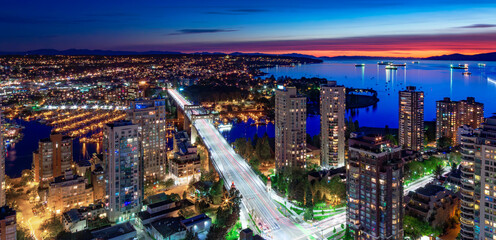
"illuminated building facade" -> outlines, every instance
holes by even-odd
[[[128,112],[128,119],[138,126],[140,145],[144,171],[144,178],[159,179],[164,180],[166,169],[166,120],[165,99],[155,99],[153,100],[139,100],[131,102],[131,106]]]
[[[276,168],[278,171],[285,167],[306,167],[306,98],[297,94],[297,89],[294,87],[287,87],[279,86],[275,93],[275,154]]]
[[[496,209],[496,117],[494,117],[486,118],[481,128],[471,133],[461,136],[461,151],[462,157],[461,168],[462,176],[460,193],[461,195],[461,211],[460,218],[461,228],[460,235],[462,240],[489,239],[496,239]]]
[[[108,198],[108,208],[109,212],[108,217],[111,222],[119,222],[126,221],[133,218],[140,209],[142,204],[143,192],[143,188],[140,171],[140,153],[139,130],[138,126],[129,121],[120,121],[105,125],[103,143],[105,151],[103,156],[107,178],[107,185],[106,189]]]
[[[403,170],[404,163],[402,156],[401,146],[393,146],[381,136],[365,136],[358,138],[349,138],[349,156],[346,167],[347,191],[347,200],[346,221],[354,238],[359,240],[372,239],[403,239]]]
[[[62,213],[72,208],[78,208],[82,206],[87,206],[93,203],[93,191],[91,187],[86,187],[87,183],[86,179],[82,176],[74,175],[71,170],[67,170],[64,176],[55,177],[54,181],[49,184],[48,193],[48,200],[47,205],[50,210],[57,214]]]
[[[321,131],[321,166],[327,168],[331,167],[335,168],[344,166],[345,162],[345,132],[346,128],[345,126],[346,94],[346,90],[344,86],[338,86],[335,81],[329,81],[326,85],[321,85],[320,94]]]
[[[481,103],[475,102],[475,98],[469,97],[465,100],[459,101],[453,101],[449,98],[445,98],[442,100],[436,102],[436,139],[443,137],[448,137],[454,146],[457,141],[457,130],[463,125],[467,125],[474,129],[479,127],[482,124],[484,112],[484,105]]]
[[[408,86],[406,90],[399,92],[399,141],[400,145],[407,149],[418,151],[423,151],[424,133],[424,93],[421,91],[416,91],[416,87],[412,86]]]
[[[39,143],[39,147],[37,151],[33,153],[34,180],[37,182],[44,182],[63,175],[65,171],[71,168],[73,161],[73,142],[72,138],[58,134],[51,134],[49,138],[40,140]]]

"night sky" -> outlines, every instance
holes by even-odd
[[[385,56],[416,56],[420,57],[453,53],[471,54],[496,51],[496,0],[417,0],[413,1],[359,0],[336,1],[332,0],[302,1],[287,0],[283,1],[257,0],[245,1],[231,0],[211,1],[201,0],[163,1],[133,0],[109,1],[43,1],[3,0],[0,6],[0,51],[21,51],[50,48],[61,50],[76,48],[143,51],[226,52],[300,53],[321,56],[352,55]]]

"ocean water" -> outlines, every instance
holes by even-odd
[[[377,91],[379,100],[376,107],[370,107],[346,112],[355,120],[359,120],[360,126],[381,127],[388,126],[394,128],[398,127],[398,91],[403,90],[408,86],[416,86],[418,90],[424,91],[424,112],[426,121],[435,120],[436,108],[436,101],[441,100],[445,97],[449,97],[453,100],[460,100],[475,96],[476,101],[484,103],[486,118],[496,112],[496,62],[484,62],[486,67],[479,67],[477,62],[465,61],[421,61],[417,64],[413,64],[411,60],[394,60],[393,63],[407,63],[407,67],[400,67],[396,70],[386,70],[384,65],[377,65],[378,60],[351,60],[349,61],[325,61],[320,64],[309,64],[292,67],[279,67],[263,69],[267,77],[273,75],[277,77],[288,76],[293,78],[310,77],[319,77],[337,81],[340,85],[356,88],[371,88]],[[468,64],[469,70],[451,69],[450,64],[456,65],[461,64]],[[365,67],[355,67],[355,64],[365,63]],[[462,75],[464,71],[472,72],[470,76]]]

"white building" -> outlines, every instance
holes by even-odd
[[[138,126],[128,121],[120,121],[105,125],[103,142],[104,150],[104,162],[106,166],[107,182],[106,192],[107,190],[109,212],[108,217],[111,222],[120,222],[128,220],[135,217],[135,214],[141,209],[143,194],[143,188],[140,176],[140,146],[139,141]]]
[[[166,167],[166,122],[165,99],[156,99],[152,100],[139,100],[131,102],[131,106],[128,112],[128,119],[138,126],[140,137],[140,143],[144,172],[144,178],[158,179],[162,179],[165,177]]]

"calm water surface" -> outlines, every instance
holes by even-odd
[[[398,127],[398,91],[404,90],[406,86],[414,86],[425,92],[425,120],[435,120],[436,107],[435,102],[449,96],[453,100],[460,100],[469,97],[475,97],[476,101],[484,103],[486,118],[496,112],[496,70],[496,62],[484,62],[486,67],[479,67],[478,62],[464,61],[422,61],[418,64],[412,64],[411,60],[395,60],[394,63],[407,63],[407,67],[398,67],[398,70],[386,70],[384,66],[377,66],[377,60],[351,60],[349,61],[326,61],[321,64],[310,64],[292,67],[280,67],[265,69],[269,76],[274,75],[275,77],[288,76],[295,78],[308,77],[319,77],[334,80],[347,87],[362,88],[372,88],[378,92],[379,101],[375,109],[371,107],[358,110],[353,118],[358,120],[361,126],[383,127],[387,125],[394,128]],[[461,74],[467,70],[450,69],[450,64],[456,65],[461,64],[469,64],[468,71],[472,73],[469,77]],[[366,63],[364,68],[354,67],[358,63]],[[348,115],[352,115],[349,111]]]

